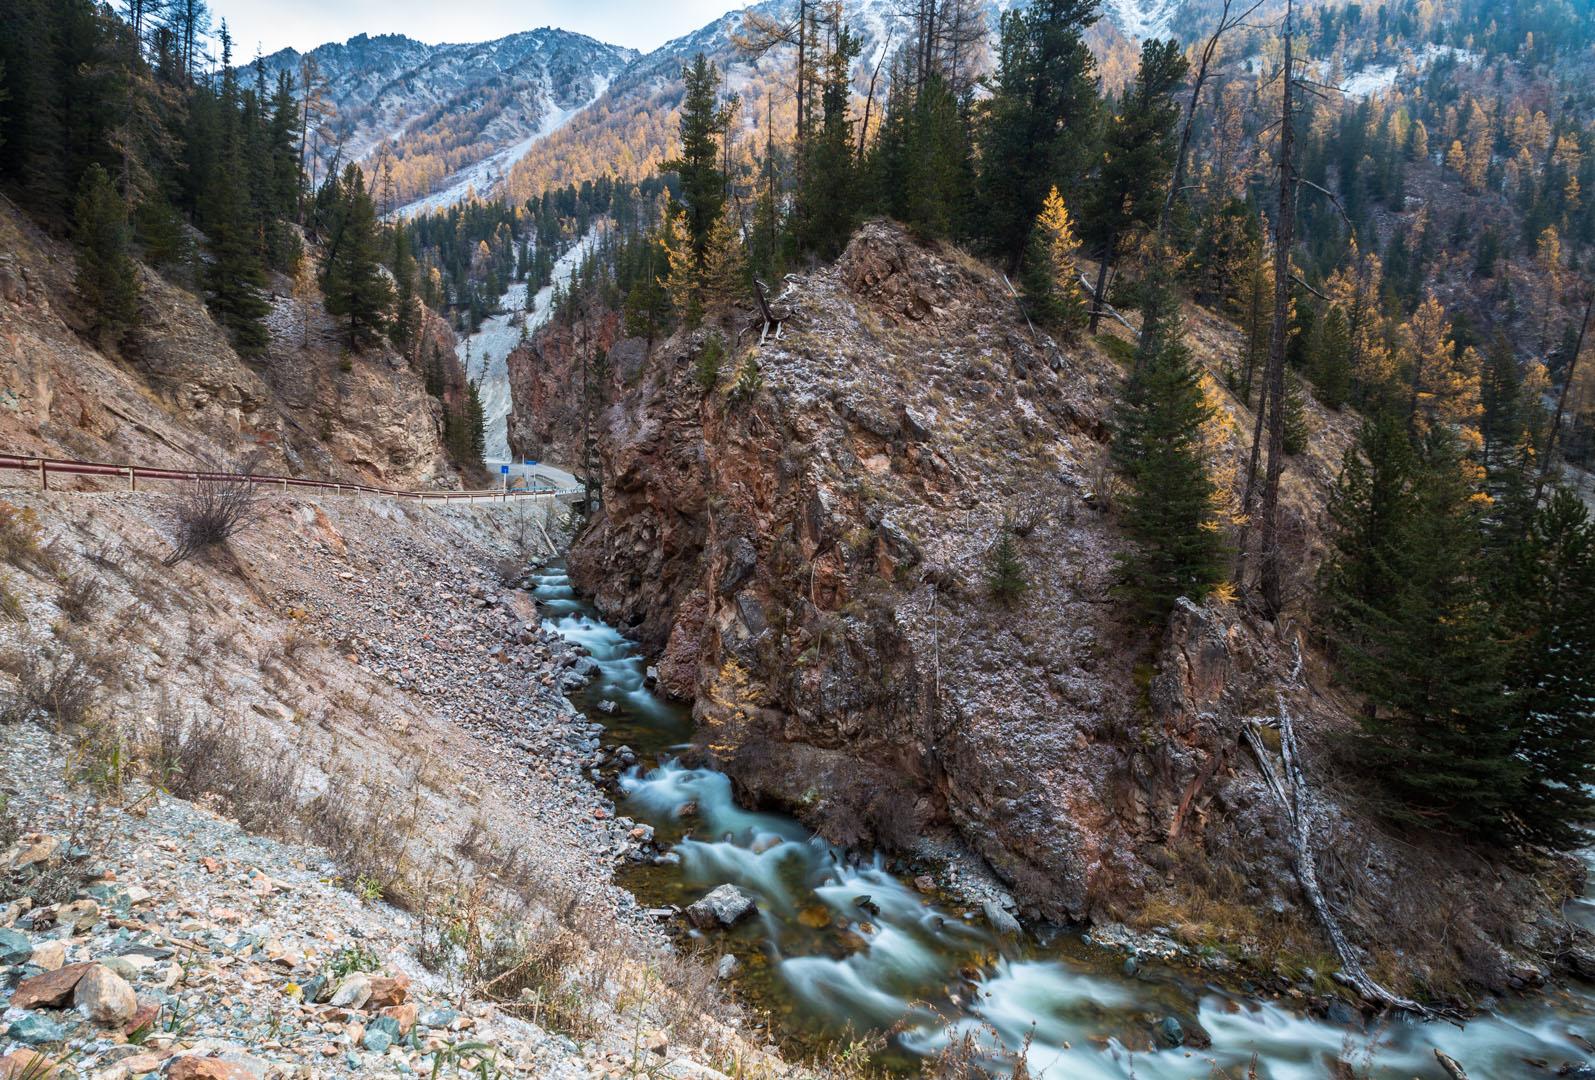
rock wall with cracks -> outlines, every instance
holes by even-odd
[[[604,503],[570,553],[572,578],[657,655],[660,686],[694,703],[703,743],[749,797],[786,807],[836,842],[908,848],[948,827],[991,864],[1032,918],[1181,925],[1251,968],[1324,949],[1293,876],[1285,828],[1240,737],[1249,718],[1270,712],[1292,666],[1299,629],[1258,623],[1228,604],[1181,605],[1164,636],[1130,623],[1111,592],[1123,540],[1113,525],[1105,443],[1119,365],[1096,345],[1061,347],[1031,330],[1002,278],[957,251],[920,247],[893,225],[868,224],[836,264],[789,280],[784,301],[794,312],[780,340],[757,346],[745,310],[655,346],[623,340],[610,350],[606,408],[598,425]],[[1376,965],[1401,943],[1402,986],[1515,985],[1541,980],[1566,936],[1526,876],[1432,840],[1386,837],[1333,776],[1338,740],[1352,715],[1319,660],[1292,699],[1325,791],[1324,877]],[[1317,517],[1350,423],[1313,407],[1315,454],[1294,462],[1284,501],[1297,562],[1309,573]],[[1030,587],[1016,605],[998,603],[986,583],[991,550],[1003,527],[1014,531]],[[1250,416],[1228,399],[1229,438],[1213,449],[1219,471],[1241,459]],[[1210,363],[1235,342],[1219,322],[1196,315],[1190,336]],[[713,334],[728,344],[719,384],[705,391],[696,360]],[[1460,909],[1436,915],[1429,885],[1453,889]],[[756,393],[737,392],[738,374],[751,361],[761,374]]]

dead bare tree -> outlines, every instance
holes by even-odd
[[[1204,86],[1212,71],[1214,62],[1218,59],[1221,40],[1227,32],[1240,26],[1263,5],[1264,0],[1253,0],[1242,10],[1237,10],[1235,0],[1223,0],[1217,24],[1200,51],[1194,73],[1191,90],[1184,116],[1171,181],[1159,219],[1158,236],[1160,241],[1164,237],[1174,204],[1184,185],[1195,118]]]
[[[1277,716],[1271,721],[1246,721],[1242,734],[1257,761],[1266,784],[1287,819],[1294,871],[1302,890],[1336,952],[1342,968],[1333,977],[1371,1003],[1430,1017],[1431,1011],[1415,1001],[1396,995],[1367,974],[1357,950],[1351,945],[1322,890],[1317,875],[1315,841],[1317,810],[1303,768],[1292,716],[1281,688],[1276,690]],[[1275,767],[1274,760],[1257,731],[1260,725],[1277,727],[1280,737],[1283,774]],[[1298,641],[1292,671],[1285,686],[1298,684],[1302,667],[1302,655]]]
[[[807,32],[811,11],[816,5],[816,0],[798,0],[796,17],[789,19],[779,19],[752,9],[745,11],[740,29],[731,35],[732,43],[755,60],[780,47],[793,46],[796,51],[795,95],[797,112],[795,146],[801,146],[806,122],[805,112],[809,89],[807,82],[811,62],[807,55]]]
[[[1289,291],[1291,282],[1290,253],[1294,242],[1296,183],[1294,156],[1294,96],[1296,76],[1293,63],[1294,0],[1286,0],[1283,28],[1282,99],[1279,144],[1279,187],[1274,250],[1275,293],[1264,396],[1268,413],[1268,454],[1261,499],[1259,538],[1262,556],[1260,581],[1264,610],[1272,617],[1282,609],[1281,558],[1278,541],[1279,487],[1284,464],[1285,404],[1285,357],[1288,333]],[[1239,581],[1244,589],[1247,552],[1242,551],[1238,557]],[[1241,512],[1249,519],[1252,506],[1244,505]]]
[[[256,460],[252,458],[243,463],[236,474],[213,471],[195,473],[192,479],[184,482],[171,507],[171,515],[177,530],[176,548],[162,561],[167,567],[173,566],[227,540],[256,521],[259,515],[256,484],[252,478],[256,470]]]

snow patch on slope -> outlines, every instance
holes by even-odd
[[[1404,57],[1401,62],[1367,67],[1344,78],[1340,85],[1349,98],[1360,99],[1370,97],[1389,89],[1404,72],[1422,73],[1442,58],[1453,57],[1461,64],[1475,63],[1479,58],[1479,54],[1455,47],[1428,43],[1417,53]]]
[[[1173,19],[1182,6],[1183,0],[1104,0],[1102,7],[1109,18],[1125,35],[1133,40],[1168,37]]]
[[[469,379],[477,383],[484,414],[485,458],[491,461],[509,461],[510,453],[507,437],[507,422],[512,406],[507,360],[510,353],[551,318],[555,287],[567,285],[585,255],[593,249],[599,234],[595,229],[575,244],[556,261],[553,271],[553,284],[543,287],[529,301],[526,282],[513,283],[503,297],[501,312],[484,320],[478,332],[457,344],[457,354]]]

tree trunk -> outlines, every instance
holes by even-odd
[[[1269,400],[1268,455],[1261,507],[1260,543],[1262,558],[1261,584],[1264,608],[1271,618],[1283,607],[1278,519],[1279,484],[1284,464],[1285,404],[1285,357],[1287,340],[1290,274],[1290,250],[1294,239],[1295,189],[1293,171],[1293,0],[1287,0],[1284,27],[1284,58],[1280,144],[1280,181],[1275,260],[1275,298],[1268,365],[1267,394]]]
[[[1588,297],[1573,351],[1558,395],[1552,423],[1547,435],[1546,445],[1535,487],[1532,505],[1537,507],[1551,470],[1556,439],[1564,414],[1567,400],[1574,380],[1580,355],[1595,303],[1595,290]]]
[[[1250,537],[1252,512],[1256,495],[1256,484],[1259,472],[1264,419],[1270,397],[1266,384],[1262,389],[1254,420],[1254,425],[1241,510],[1241,521],[1236,548],[1235,583],[1240,590],[1245,591],[1249,557],[1248,542]],[[1249,406],[1249,393],[1246,400]]]
[[[1094,336],[1097,332],[1106,299],[1105,294],[1111,258],[1111,251],[1115,241],[1111,237],[1100,259],[1096,284],[1093,293],[1088,330]]]
[[[1266,784],[1285,815],[1295,874],[1305,896],[1323,928],[1342,966],[1333,976],[1368,1001],[1428,1017],[1433,1014],[1418,1003],[1392,993],[1365,972],[1360,957],[1346,937],[1317,879],[1314,834],[1317,811],[1302,768],[1291,714],[1281,691],[1276,691],[1277,723],[1280,735],[1283,777],[1276,771],[1272,757],[1258,734],[1256,721],[1244,720],[1243,735],[1257,760]],[[1299,680],[1302,661],[1298,642],[1290,684]]]

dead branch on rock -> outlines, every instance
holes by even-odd
[[[1322,891],[1317,877],[1314,838],[1317,811],[1302,768],[1292,715],[1286,705],[1283,690],[1276,690],[1277,717],[1272,721],[1247,720],[1242,733],[1257,760],[1266,783],[1284,812],[1290,830],[1293,864],[1298,881],[1340,960],[1341,968],[1333,977],[1372,1003],[1429,1017],[1435,1015],[1433,1011],[1413,1000],[1394,994],[1368,975]],[[1279,729],[1284,776],[1280,775],[1257,730],[1264,724]],[[1293,667],[1286,685],[1297,684],[1304,660],[1297,642]]]

